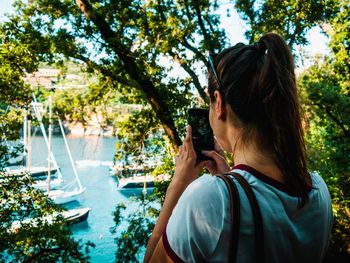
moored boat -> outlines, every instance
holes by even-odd
[[[145,188],[143,187],[149,188],[154,187],[154,177],[149,175],[138,175],[140,176],[135,176],[123,178],[118,179],[118,190],[128,189],[139,188]]]
[[[89,213],[92,209],[88,207],[83,207],[85,208],[80,208],[67,210],[62,212],[56,212],[47,216],[37,219],[39,218],[29,218],[21,221],[17,221],[13,222],[11,227],[8,232],[14,232],[19,231],[23,224],[24,225],[29,225],[32,227],[36,227],[42,224],[39,224],[39,220],[48,224],[53,224],[59,215],[60,215],[65,219],[67,224],[76,224],[87,220]]]
[[[72,209],[65,211],[62,214],[63,216],[67,221],[68,222],[72,224],[76,224],[84,221],[87,220],[89,213],[91,210],[91,208],[85,207],[87,208],[82,208]]]
[[[168,175],[153,176],[151,175],[143,175],[139,174],[133,176],[122,178],[118,178],[118,190],[133,189],[147,188],[151,188],[155,186],[155,182],[166,181],[170,180],[170,176]]]
[[[27,173],[31,175],[34,179],[38,179],[42,177],[46,177],[48,174],[48,170],[49,172],[47,165],[46,167],[42,166],[32,166],[28,168],[26,167],[22,167],[14,169],[12,169],[8,167],[5,168],[5,172],[10,176],[20,176]],[[50,170],[50,172],[53,176],[57,171],[58,173],[59,168],[55,167],[51,167]]]

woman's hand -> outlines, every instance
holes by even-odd
[[[217,142],[215,139],[215,147],[214,151],[202,151],[203,154],[214,159],[211,161],[207,161],[205,165],[205,166],[209,171],[212,175],[226,173],[230,171],[230,168],[226,161],[224,152],[223,150]]]
[[[196,164],[196,154],[192,142],[192,131],[190,125],[187,130],[187,134],[182,146],[179,148],[179,155],[175,158],[176,166],[174,176],[167,190],[166,196],[160,213],[158,219],[147,247],[144,262],[155,260],[155,262],[168,262],[164,257],[159,261],[159,253],[167,254],[162,250],[163,246],[161,239],[162,235],[174,208],[183,192],[191,182],[195,180],[198,177],[201,170],[207,163],[206,161]],[[157,247],[161,251],[157,250]]]
[[[184,141],[182,145],[179,149],[179,155],[175,158],[175,162],[176,166],[175,171],[172,182],[172,184],[179,184],[186,187],[193,181],[198,178],[200,172],[205,166],[210,165],[208,161],[204,161],[196,165],[196,154],[193,146],[192,139],[192,130],[190,126],[188,126],[186,136]]]

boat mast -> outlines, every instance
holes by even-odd
[[[23,167],[24,165],[27,161],[27,152],[26,154],[27,148],[27,122],[28,108],[28,104],[26,104],[25,109],[24,115],[23,130],[23,156],[25,156],[26,157],[22,159],[24,160]]]
[[[65,134],[61,119],[59,118],[58,117],[58,121],[61,131],[65,144],[68,154],[73,170],[74,174],[80,189],[81,191],[83,188],[77,172],[76,169],[72,156],[67,140]]]
[[[51,188],[50,190],[51,178],[51,157],[52,139],[52,95],[50,91],[49,100],[49,126],[48,131],[49,135],[48,140],[48,168],[47,187],[47,192],[49,195]]]
[[[28,173],[30,171],[31,163],[31,118],[30,109],[28,110],[26,114],[28,113],[26,120],[27,124],[27,140],[26,144],[27,150],[27,156],[26,165]]]
[[[34,102],[33,106],[36,117],[38,119],[41,131],[43,135],[45,142],[47,146],[47,148],[49,148],[49,144],[47,136],[45,129],[45,128],[42,121],[42,117],[36,106],[37,100],[35,95],[34,93],[32,94]],[[51,151],[47,151],[50,153],[51,159],[56,169],[57,167],[58,178],[62,179],[62,175],[59,168],[55,158],[52,152]]]

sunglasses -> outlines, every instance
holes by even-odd
[[[221,83],[218,77],[218,75],[216,71],[214,60],[214,59],[216,55],[217,54],[209,54],[208,59],[209,66],[214,75],[215,78],[218,84],[220,90],[221,88]]]

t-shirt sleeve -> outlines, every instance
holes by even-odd
[[[198,262],[210,260],[217,246],[225,226],[224,222],[228,211],[228,206],[227,202],[228,196],[228,191],[222,180],[214,176],[208,175],[203,175],[188,186],[187,188],[179,199],[177,204],[174,209],[163,234],[163,245],[169,257],[176,262]]]

